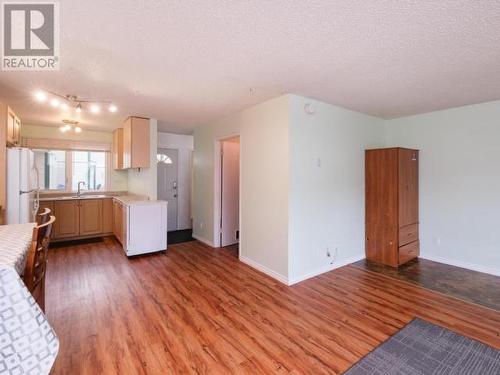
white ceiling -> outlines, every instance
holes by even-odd
[[[11,104],[25,123],[58,124],[65,117],[60,112],[34,102],[30,93],[39,87],[63,93],[114,101],[121,109],[117,115],[93,116],[87,114],[82,117],[83,127],[89,129],[114,129],[128,114],[159,118],[161,130],[188,134],[193,127],[287,92],[303,95],[372,115],[390,118],[479,102],[500,99],[500,2],[495,0],[469,1],[445,0],[434,1],[310,0],[306,1],[262,0],[242,1],[200,0],[196,1],[124,0],[65,0],[61,2],[61,70],[57,72],[0,72],[0,99]]]

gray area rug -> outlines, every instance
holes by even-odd
[[[394,375],[398,374],[419,375],[463,374],[472,375],[500,375],[500,351],[474,340],[465,337],[446,329],[417,318],[412,321],[406,326],[363,358],[347,371],[345,375]]]

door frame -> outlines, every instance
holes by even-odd
[[[221,248],[221,233],[220,229],[222,213],[221,211],[222,199],[222,188],[221,184],[222,168],[221,158],[222,142],[229,139],[239,137],[240,139],[240,158],[239,163],[240,167],[239,180],[240,181],[239,188],[239,243],[241,247],[241,237],[242,233],[241,228],[241,187],[242,189],[241,180],[242,172],[241,165],[242,167],[241,158],[241,149],[242,139],[240,133],[235,133],[233,134],[217,138],[214,143],[214,203],[213,210],[214,214],[213,229],[213,244],[215,248]]]

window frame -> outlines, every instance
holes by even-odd
[[[109,191],[109,187],[111,168],[112,169],[110,152],[105,151],[77,150],[46,149],[39,148],[41,149],[33,149],[34,152],[39,151],[61,151],[65,152],[65,189],[50,189],[40,188],[40,192],[45,193],[66,193],[75,192],[77,191],[72,189],[73,181],[73,152],[77,151],[86,152],[103,152],[105,155],[105,160],[104,164],[106,169],[105,176],[104,184],[104,189],[98,190],[93,189],[91,190],[83,189],[83,191],[88,192],[104,192]]]

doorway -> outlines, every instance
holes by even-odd
[[[226,139],[220,141],[220,207],[220,246],[224,247],[232,245],[237,245],[239,242],[240,190],[240,139],[238,135],[237,137]]]
[[[169,232],[178,230],[178,149],[173,149],[159,148],[157,151],[158,166],[157,171],[158,176],[157,183],[157,192],[159,200],[164,200],[168,202],[167,225],[167,231]]]

